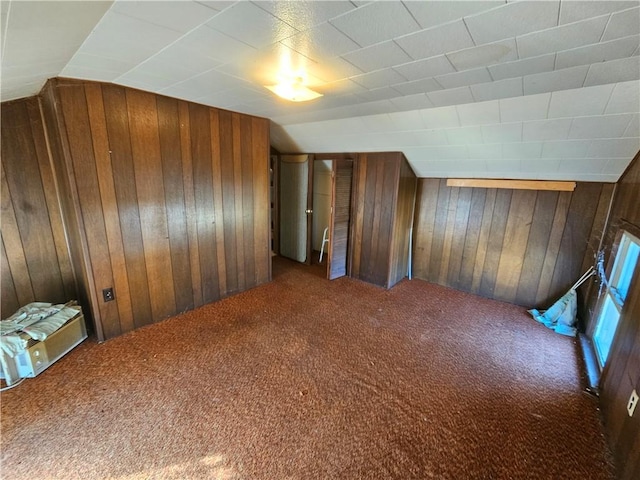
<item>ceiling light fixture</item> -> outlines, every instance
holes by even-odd
[[[282,79],[277,85],[265,85],[265,87],[280,97],[293,102],[300,102],[309,101],[324,96],[322,94],[310,89],[303,84],[303,77],[294,77],[296,78]]]

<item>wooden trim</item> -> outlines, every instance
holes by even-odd
[[[447,179],[447,186],[451,187],[494,188],[528,190],[541,190],[564,191],[574,191],[576,186],[576,182],[556,181],[520,180],[479,179],[450,179]]]

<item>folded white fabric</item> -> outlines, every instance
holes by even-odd
[[[20,308],[11,316],[4,320],[0,321],[0,334],[4,335],[9,333],[13,333],[31,325],[60,311],[65,305],[61,304],[57,305],[52,305],[51,303],[39,302],[32,302]]]
[[[78,314],[79,310],[69,307],[63,306],[63,308],[56,313],[26,327],[22,328],[23,332],[28,334],[33,340],[43,341],[51,334],[57,330],[69,320]]]

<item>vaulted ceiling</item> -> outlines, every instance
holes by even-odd
[[[272,119],[272,145],[284,152],[404,151],[417,175],[424,177],[465,177],[616,181],[640,147],[640,66],[639,61],[640,1],[521,0],[453,1],[199,1],[31,2],[2,0],[2,46],[1,99],[5,101],[37,94],[47,78],[59,76],[109,82]],[[279,70],[286,66],[301,71],[309,87],[325,95],[311,102],[295,103],[279,99],[263,86],[276,83]]]

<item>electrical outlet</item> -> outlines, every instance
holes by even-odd
[[[102,294],[103,292],[103,298],[104,302],[109,302],[114,300],[115,298],[113,288],[105,288],[107,289],[103,289]]]
[[[632,392],[628,402],[627,407],[628,414],[630,417],[633,416],[636,407],[638,403],[639,398],[638,394],[635,389]]]

